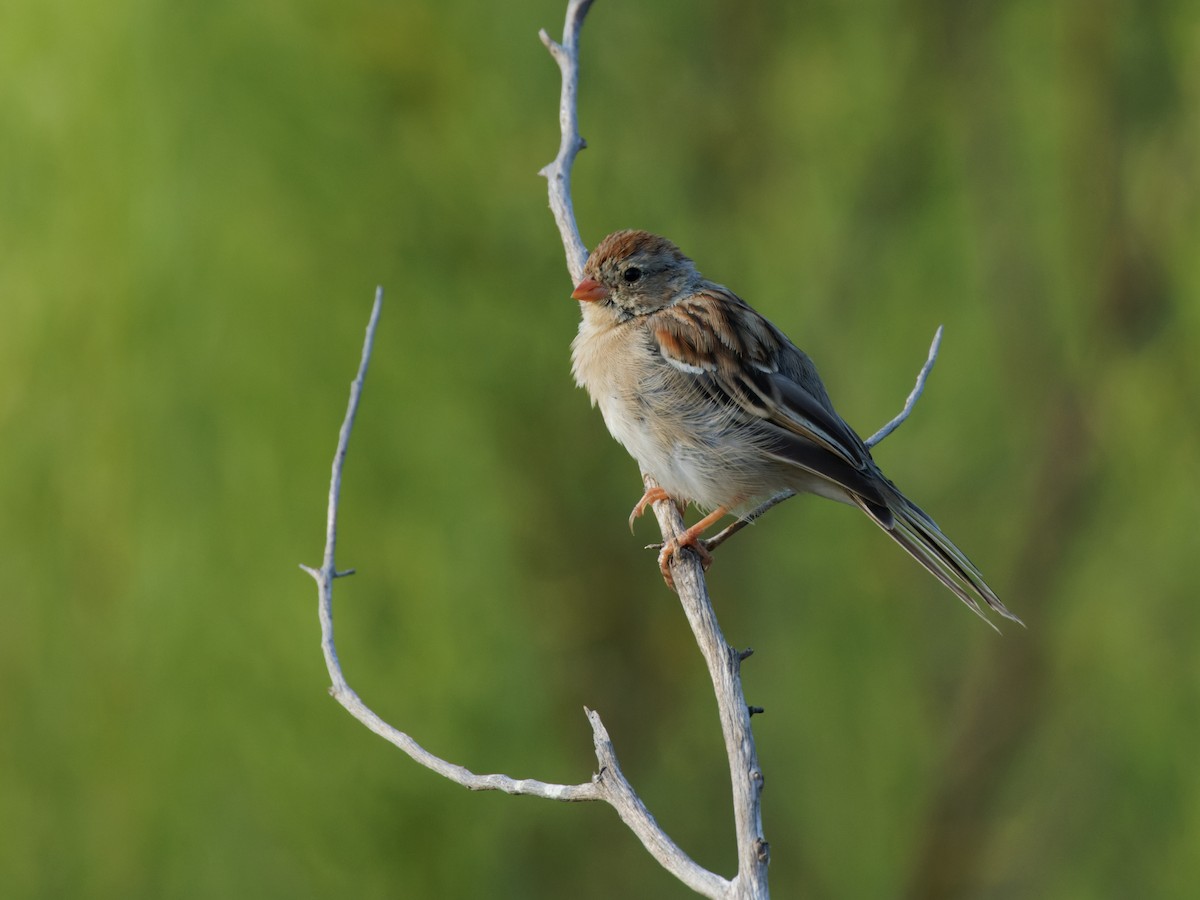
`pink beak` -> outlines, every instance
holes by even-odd
[[[573,299],[584,302],[598,302],[609,296],[610,292],[608,288],[592,278],[585,278],[580,282],[571,295]]]

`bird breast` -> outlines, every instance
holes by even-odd
[[[665,361],[647,330],[636,319],[625,323],[607,322],[586,312],[573,346],[573,374],[578,384],[587,390],[594,405],[599,407],[608,430],[648,474],[675,499],[693,502],[705,509],[736,506],[772,492],[772,477],[763,471],[762,449],[752,429],[731,421],[731,411],[718,406],[700,389],[695,376],[686,374]],[[636,338],[627,329],[638,329]]]

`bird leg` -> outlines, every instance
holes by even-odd
[[[667,500],[672,499],[668,493],[660,487],[655,487],[647,489],[632,511],[629,518],[629,525],[631,532],[634,530],[635,521],[644,514],[645,510],[652,504],[661,500]]]
[[[719,507],[676,537],[666,542],[663,546],[659,556],[660,570],[668,587],[675,590],[674,581],[669,568],[671,560],[681,549],[690,548],[697,554],[704,570],[708,569],[713,559],[705,541],[700,537],[704,532],[728,513],[727,507]]]

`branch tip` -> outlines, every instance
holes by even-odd
[[[927,378],[935,363],[937,358],[944,330],[943,326],[939,325],[932,340],[926,361],[918,374],[915,384],[899,414],[864,442],[867,446],[872,448],[888,436],[908,418],[923,392]]]

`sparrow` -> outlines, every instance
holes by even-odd
[[[782,490],[811,493],[857,507],[986,622],[981,603],[1019,624],[964,553],[879,470],[862,438],[837,414],[812,360],[770,322],[729,289],[706,279],[670,240],[641,230],[622,230],[606,236],[590,256],[571,296],[580,303],[582,319],[572,346],[572,375],[600,410],[608,430],[658,486],[647,489],[630,513],[630,527],[651,503],[669,498],[683,510],[689,502],[709,513],[662,548],[658,563],[668,586],[674,587],[668,564],[685,547],[697,553],[706,569],[712,559],[701,535],[727,514],[743,516]]]

